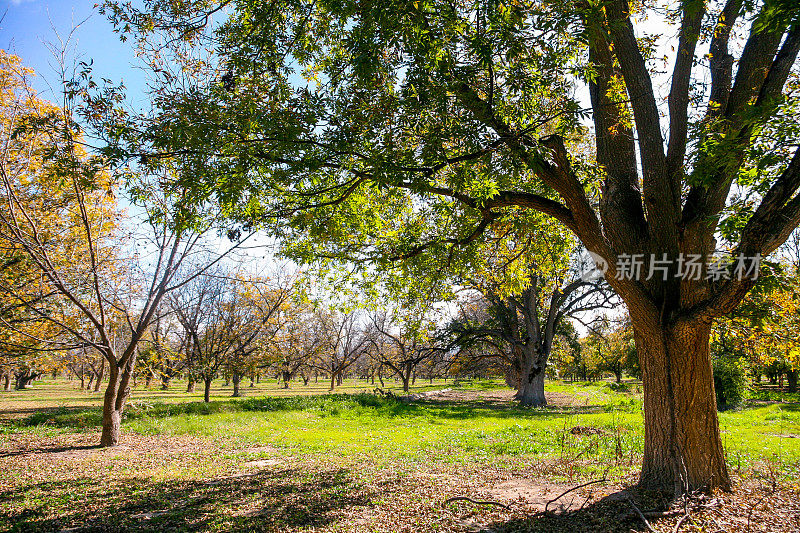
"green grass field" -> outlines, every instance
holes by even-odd
[[[607,514],[603,497],[635,482],[643,446],[641,399],[635,382],[619,393],[606,383],[547,383],[550,406],[542,409],[521,409],[508,400],[512,393],[498,381],[417,383],[412,392],[452,389],[420,402],[372,394],[371,383],[349,381],[329,395],[326,382],[282,389],[272,380],[244,390],[245,398],[230,399],[230,388],[214,388],[211,403],[203,404],[200,393],[185,394],[185,383],[173,382],[170,391],[135,389],[124,421],[122,447],[99,450],[100,397],[64,381],[39,381],[32,390],[0,393],[0,531],[229,530],[424,531],[479,530],[582,530],[628,531],[636,522]],[[728,461],[739,487],[736,498],[772,489],[774,500],[800,494],[800,406],[796,396],[782,394],[781,401],[752,401],[739,410],[719,414]],[[546,500],[578,483],[605,477],[608,481],[580,494],[585,507],[553,516],[529,517]],[[442,503],[452,495],[501,502],[509,508],[465,502]],[[671,531],[670,521],[654,525]]]

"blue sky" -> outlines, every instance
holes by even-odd
[[[5,14],[0,26],[0,48],[20,56],[26,66],[33,68],[37,73],[36,79],[32,80],[35,87],[42,92],[41,97],[52,100],[54,96],[44,81],[57,82],[58,78],[53,68],[53,57],[44,42],[58,42],[56,31],[63,39],[67,37],[74,26],[88,18],[76,31],[73,37],[71,57],[86,61],[94,60],[94,73],[96,78],[105,77],[117,83],[124,81],[130,95],[139,94],[143,91],[143,78],[137,69],[133,68],[137,61],[130,43],[121,43],[112,26],[96,9],[94,1],[40,0],[0,0],[0,15]]]

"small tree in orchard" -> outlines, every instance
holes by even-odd
[[[631,362],[636,356],[634,339],[629,317],[625,316],[615,320],[605,316],[594,322],[591,326],[583,349],[592,356],[592,366],[599,372],[611,372],[614,376],[617,384],[621,383],[623,374]]]
[[[800,153],[797,148],[797,56],[800,49],[799,12],[790,0],[672,2],[657,12],[626,0],[587,2],[498,2],[336,1],[262,3],[242,0],[230,3],[149,1],[143,13],[127,3],[107,3],[104,9],[122,32],[133,31],[145,43],[175,45],[179,62],[188,43],[217,51],[204,63],[218,75],[174,93],[137,129],[145,139],[130,151],[187,155],[185,181],[199,199],[213,196],[249,223],[289,219],[273,227],[276,235],[308,243],[295,249],[306,254],[373,261],[379,267],[395,257],[435,269],[427,251],[458,261],[457,246],[470,247],[492,223],[533,209],[553,218],[574,233],[605,270],[606,279],[629,307],[643,380],[645,443],[640,485],[671,492],[731,486],[719,431],[709,351],[712,320],[733,310],[756,281],[759,258],[771,254],[800,222]],[[660,41],[641,21],[659,17]]]
[[[181,190],[170,187],[171,174],[151,175],[128,172],[111,173],[102,158],[83,153],[81,131],[73,113],[74,92],[66,96],[67,107],[56,107],[36,98],[20,70],[2,70],[2,156],[0,160],[0,236],[24,254],[38,275],[39,292],[21,291],[11,293],[19,305],[59,330],[59,337],[101,354],[108,364],[108,381],[104,395],[101,446],[113,446],[119,444],[120,426],[136,362],[138,346],[156,317],[163,297],[184,282],[177,277],[185,260],[202,250],[202,235],[212,226],[208,220],[195,224],[188,216],[197,212],[196,207],[180,207]],[[141,218],[125,219],[116,201],[117,195],[127,191],[130,204],[142,212]],[[123,344],[116,344],[119,321],[127,325]],[[134,244],[125,261],[122,249],[124,239]],[[58,305],[52,305],[52,298],[58,298]],[[69,346],[61,340],[58,348]],[[31,338],[35,334],[20,330]]]
[[[314,362],[319,360],[323,353],[327,337],[324,324],[317,320],[312,306],[306,302],[294,301],[284,312],[281,329],[272,339],[267,346],[270,361],[274,362],[279,369],[284,388],[289,389],[291,380],[299,375],[303,381],[306,386],[310,377]]]
[[[334,308],[317,308],[315,319],[320,322],[325,331],[325,338],[322,349],[313,364],[316,369],[330,375],[330,391],[334,391],[336,386],[341,385],[345,374],[350,367],[354,365],[359,358],[366,356],[371,345],[371,341],[374,337],[374,332],[364,323],[362,313],[357,310],[341,311]]]
[[[403,392],[408,392],[412,379],[416,374],[417,368],[423,363],[445,348],[437,345],[435,324],[424,316],[420,316],[423,312],[415,310],[394,309],[390,311],[378,310],[372,313],[371,320],[376,333],[372,340],[372,344],[375,349],[373,357],[380,365],[389,369],[402,381]],[[378,344],[375,337],[383,337],[386,342]]]

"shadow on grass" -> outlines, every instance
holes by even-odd
[[[0,453],[0,458],[20,456],[34,454],[47,454],[70,453],[79,453],[83,451],[96,450],[102,449],[99,445],[85,445],[83,446],[68,446],[46,447],[16,450],[8,452],[4,452]]]
[[[758,409],[771,405],[779,405],[780,410],[790,412],[800,412],[800,403],[792,403],[781,401],[775,401],[747,400],[741,405],[735,408],[729,410],[729,412],[746,411]]]
[[[19,487],[0,493],[0,529],[16,532],[39,532],[68,530],[77,532],[108,531],[281,531],[324,526],[335,522],[344,514],[356,508],[369,505],[371,497],[344,469],[333,469],[314,473],[296,469],[266,471],[205,481],[183,481],[153,482],[148,479],[126,479],[106,485],[87,478],[67,481],[45,482]]]
[[[523,408],[509,402],[478,399],[474,400],[435,400],[405,401],[395,397],[385,397],[367,393],[354,394],[334,394],[315,396],[305,396],[248,398],[224,401],[171,403],[155,402],[131,402],[125,413],[125,419],[158,418],[187,415],[206,415],[239,412],[262,412],[303,411],[316,412],[331,416],[345,415],[349,412],[387,418],[430,416],[453,419],[478,419],[489,416],[494,417],[522,419],[530,418],[551,419],[568,415],[597,413],[605,411],[605,406],[590,405],[569,407]],[[94,409],[61,407],[54,409],[45,409],[12,422],[12,426],[21,427],[45,426],[75,428],[94,428],[101,425],[102,417],[99,407]]]

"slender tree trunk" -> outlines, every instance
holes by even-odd
[[[194,393],[195,391],[195,387],[196,383],[194,378],[190,377],[187,382],[187,387],[186,392],[189,393]]]
[[[240,388],[241,376],[238,372],[234,372],[232,376],[233,390],[232,397],[240,397],[242,396]]]
[[[254,388],[255,386],[255,377],[252,373],[250,376],[250,382],[249,386],[250,388]]]
[[[260,373],[257,373],[256,376],[256,383],[259,384],[260,384],[260,375],[261,377]]]
[[[10,388],[10,373],[6,373],[3,378],[4,382],[4,390],[9,392]]]
[[[126,401],[130,393],[130,381],[132,370],[135,366],[136,356],[135,351],[129,358],[123,370],[117,367],[115,354],[111,356],[109,362],[109,379],[104,396],[103,411],[103,422],[101,438],[101,447],[118,446],[120,437],[120,427]]]
[[[204,402],[207,403],[210,401],[210,392],[212,381],[212,379],[208,378],[204,378]]]
[[[107,447],[119,445],[120,429],[122,414],[116,408],[116,401],[119,393],[120,375],[118,369],[109,368],[109,379],[104,396],[103,411],[103,421],[101,439],[101,447]]]
[[[335,390],[337,374],[333,373],[331,375],[330,386],[329,390],[332,391],[334,391]]]
[[[101,358],[97,377],[94,388],[94,392],[99,392],[101,387],[102,380],[104,375],[105,366],[106,362],[104,358]]]
[[[339,386],[343,385],[344,376],[343,374],[345,373],[341,372],[337,374],[337,385]]]
[[[93,374],[89,376],[89,378],[88,382],[86,386],[86,390],[88,391],[92,389],[93,382],[94,382],[95,377]]]
[[[614,370],[615,379],[617,384],[620,384],[622,379],[622,370],[618,368]]]
[[[730,490],[730,481],[720,436],[712,370],[709,352],[710,321],[686,321],[670,326],[663,326],[657,317],[653,319],[632,312],[636,348],[640,356],[644,394],[644,412],[645,432],[644,455],[640,483],[641,487],[674,493],[675,497],[689,490],[716,488]]]

